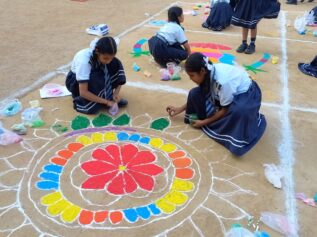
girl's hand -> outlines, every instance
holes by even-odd
[[[172,106],[168,106],[166,109],[167,113],[168,111],[169,116],[174,117],[183,111],[181,108],[176,107]]]
[[[205,124],[204,120],[195,120],[193,121],[192,122],[192,126],[196,128],[200,128],[204,126],[205,126]]]
[[[114,95],[113,98],[116,103],[118,103],[121,99],[122,98],[118,95]]]
[[[112,107],[115,103],[116,102],[112,101],[108,100],[106,104],[108,107]]]

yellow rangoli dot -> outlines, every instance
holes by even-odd
[[[46,205],[51,205],[55,203],[61,199],[62,199],[62,196],[60,192],[53,192],[55,193],[51,193],[46,195],[41,198],[41,204]]]
[[[119,169],[118,167],[119,171],[125,171],[126,170],[126,166],[120,165],[119,164]]]
[[[116,133],[112,132],[106,132],[104,135],[104,140],[107,141],[117,141],[117,137]]]
[[[80,213],[81,209],[80,207],[73,205],[71,206],[62,212],[61,217],[61,219],[65,222],[70,223],[74,221]]]
[[[76,140],[76,142],[82,143],[84,145],[89,145],[93,143],[90,137],[89,137],[85,135],[83,135],[79,136]]]
[[[171,204],[173,203],[166,202],[166,200],[162,199],[158,199],[156,202],[157,207],[163,212],[167,214],[169,214],[173,213],[176,209],[175,205]]]
[[[63,199],[54,204],[50,205],[47,209],[48,213],[52,216],[56,216],[60,214],[63,211],[72,205],[71,203],[70,203],[66,200]]]
[[[152,138],[149,143],[149,144],[155,148],[160,148],[163,144],[164,143],[162,139],[158,138]]]
[[[176,205],[181,205],[185,203],[188,199],[187,195],[177,191],[173,190],[171,191],[164,196],[163,199],[164,199],[168,202],[172,203]]]
[[[101,133],[93,133],[91,136],[91,138],[94,144],[95,143],[102,143],[104,140],[104,135]]]
[[[172,189],[174,190],[181,191],[186,191],[184,192],[192,191],[194,188],[194,183],[191,182],[186,180],[175,179],[172,185]]]
[[[160,149],[164,151],[165,152],[169,153],[174,151],[178,148],[173,144],[167,143],[168,144],[164,144]]]

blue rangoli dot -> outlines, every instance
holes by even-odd
[[[148,207],[154,215],[158,215],[161,214],[161,210],[157,208],[155,204],[150,204]]]
[[[136,208],[136,211],[139,216],[143,219],[145,219],[145,220],[150,218],[151,214],[147,207],[140,207]]]
[[[36,183],[37,188],[38,188],[42,190],[48,190],[55,189],[55,190],[59,188],[59,183],[54,182],[50,181],[40,181]]]
[[[143,137],[138,141],[145,144],[149,144],[150,140],[150,138],[148,137]]]
[[[38,176],[44,180],[47,180],[55,182],[59,182],[59,175],[55,173],[45,172],[42,173]]]
[[[139,141],[140,137],[140,135],[138,134],[132,134],[129,138],[129,140],[136,142]]]
[[[125,217],[128,221],[133,223],[137,221],[138,217],[138,216],[137,212],[133,209],[132,208],[130,209],[123,210]]]
[[[117,137],[119,141],[128,140],[129,136],[127,133],[122,132],[118,134]]]
[[[63,166],[56,165],[50,164],[45,166],[44,165],[44,170],[50,172],[57,173],[61,173],[63,168]]]

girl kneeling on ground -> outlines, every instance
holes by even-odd
[[[117,50],[117,46],[115,40],[111,37],[104,37],[100,39],[92,41],[90,48],[87,48],[80,51],[75,55],[72,64],[71,69],[66,78],[66,88],[72,93],[73,101],[73,106],[76,111],[87,114],[95,114],[102,108],[107,108],[111,107],[117,102],[119,107],[127,106],[128,101],[120,98],[119,93],[122,85],[126,83],[126,79],[123,67],[121,61],[115,57]]]
[[[185,123],[190,123],[197,128],[201,128],[210,137],[224,146],[234,154],[240,156],[249,151],[259,140],[265,131],[266,125],[266,121],[265,116],[259,113],[261,102],[261,91],[256,82],[251,80],[245,70],[239,67],[220,63],[213,65],[205,56],[200,53],[195,53],[190,55],[185,64],[186,71],[192,81],[196,83],[198,87],[191,89],[187,99],[187,103],[180,107],[168,106],[167,111],[172,118],[186,110],[185,119]]]

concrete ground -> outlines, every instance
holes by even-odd
[[[24,108],[29,107],[29,100],[39,100],[42,108],[41,116],[45,123],[44,128],[30,129],[21,143],[0,148],[0,236],[127,236],[223,236],[232,224],[239,223],[253,232],[258,228],[274,236],[280,236],[277,232],[258,222],[261,212],[273,212],[287,216],[299,230],[292,236],[315,236],[317,228],[314,224],[316,210],[295,199],[295,194],[301,192],[312,198],[317,191],[314,184],[317,180],[313,159],[317,151],[314,145],[317,129],[317,110],[316,79],[300,73],[297,68],[297,62],[309,62],[316,54],[317,39],[310,35],[298,35],[292,26],[295,17],[317,5],[311,2],[291,7],[282,3],[282,10],[278,19],[260,21],[258,34],[256,54],[250,56],[234,53],[241,40],[240,29],[232,26],[221,32],[214,32],[201,28],[204,15],[202,8],[197,16],[186,15],[184,25],[189,42],[210,42],[228,46],[233,49],[223,52],[235,56],[236,63],[249,65],[259,60],[265,52],[280,58],[278,64],[272,64],[270,60],[260,68],[266,71],[251,74],[262,89],[263,101],[261,112],[266,116],[268,124],[265,134],[257,145],[242,158],[235,158],[229,152],[197,130],[183,124],[182,115],[170,121],[164,109],[169,104],[180,105],[186,101],[186,92],[195,86],[182,71],[180,81],[161,82],[156,63],[147,56],[132,58],[130,53],[134,44],[140,39],[150,37],[159,29],[145,20],[166,20],[166,8],[173,2],[164,0],[154,4],[144,0],[136,2],[89,0],[85,2],[67,1],[2,1],[0,18],[1,40],[0,50],[4,56],[0,60],[1,80],[5,86],[0,89],[0,98],[19,95]],[[100,129],[71,132],[70,123],[78,114],[72,109],[72,101],[70,97],[42,100],[39,96],[38,87],[47,81],[63,83],[73,55],[80,49],[88,46],[93,37],[83,32],[88,25],[105,22],[109,25],[112,36],[121,36],[118,56],[124,64],[128,81],[122,92],[123,96],[129,100],[129,106],[119,114],[129,114],[130,122],[122,127],[110,126]],[[152,152],[156,158],[155,163],[163,168],[163,172],[156,176],[152,192],[146,192],[138,188],[136,192],[122,195],[114,195],[104,190],[85,190],[80,186],[88,177],[80,165],[90,160],[93,151],[111,144],[123,144],[133,143],[138,149]],[[43,178],[44,171],[58,157],[65,157],[59,152],[75,141],[85,143],[85,148],[72,153],[73,157],[64,164],[61,172],[49,171],[49,178]],[[276,189],[265,180],[263,164],[280,164],[284,173],[283,190]],[[116,141],[108,137],[110,133],[119,137],[120,132],[152,138],[149,146],[133,139]],[[1,120],[6,128],[21,121],[20,114]],[[150,124],[163,117],[168,123],[163,131],[158,131]],[[57,188],[50,188],[39,185],[40,181],[53,179],[58,175]],[[172,146],[185,152],[187,158],[171,158]],[[152,209],[149,218],[143,208],[153,202],[161,213],[155,213]],[[68,133],[57,133],[51,128],[56,123],[68,128]],[[194,1],[177,3],[187,12],[195,6]],[[82,135],[93,137],[92,144],[84,142]],[[141,72],[134,72],[131,67],[136,62],[141,68]],[[133,221],[131,209],[136,210],[138,217]],[[153,75],[148,78],[143,75],[145,70]],[[248,220],[251,216],[255,219],[252,223]],[[97,116],[85,116],[92,120]],[[185,159],[191,163],[184,166]],[[146,43],[141,49],[147,50]]]

